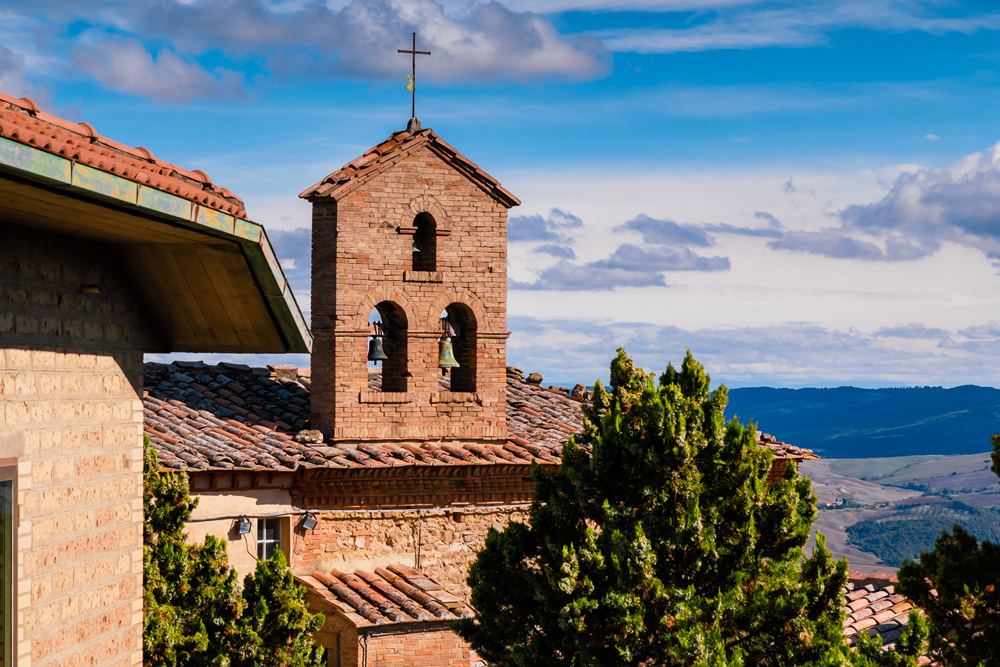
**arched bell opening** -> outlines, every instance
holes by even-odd
[[[454,392],[477,392],[477,324],[474,312],[466,304],[452,303],[441,313],[444,333],[442,341],[448,337],[454,359],[458,366],[450,369],[450,390]],[[441,354],[439,351],[439,364]]]
[[[429,213],[419,213],[414,220],[415,229],[412,248],[412,270],[417,271],[436,271],[436,246],[437,236],[436,221]]]
[[[378,304],[373,308],[369,316],[369,323],[371,327],[371,334],[368,339],[368,360],[367,365],[369,373],[377,373],[380,377],[374,390],[385,392],[407,392],[408,365],[407,344],[407,331],[408,325],[405,313],[401,307],[392,302],[385,301]]]

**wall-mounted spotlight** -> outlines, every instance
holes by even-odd
[[[237,521],[236,526],[237,534],[242,535],[251,533],[252,528],[252,524],[250,520],[246,517],[240,517]]]
[[[315,515],[308,511],[300,523],[300,526],[305,530],[311,531],[315,529],[318,524],[318,520]]]
[[[80,287],[80,292],[86,294],[100,294],[101,290],[100,286],[96,284],[82,284]]]

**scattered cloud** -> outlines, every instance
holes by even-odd
[[[662,372],[668,362],[681,362],[687,348],[705,365],[713,380],[732,386],[907,386],[973,384],[994,386],[1000,367],[1000,355],[980,356],[978,348],[1000,352],[1000,322],[993,322],[994,336],[962,341],[961,335],[916,324],[880,329],[874,332],[832,329],[804,322],[755,327],[721,327],[690,329],[637,322],[618,322],[587,320],[548,320],[514,315],[507,319],[512,333],[508,349],[508,362],[527,371],[541,371],[547,383],[590,383],[599,378],[606,382],[609,362],[621,345],[648,371]]]
[[[730,269],[730,261],[726,256],[702,257],[686,247],[669,247],[657,246],[641,247],[630,244],[622,244],[608,258],[592,263],[590,267],[598,269],[621,269],[632,272],[687,271],[726,271]]]
[[[654,219],[642,214],[615,228],[615,231],[628,231],[637,232],[642,235],[644,243],[651,244],[674,244],[691,245],[701,247],[709,247],[715,244],[711,236],[701,227],[689,224],[680,224],[668,219]]]
[[[938,35],[948,33],[971,34],[979,29],[1000,29],[1000,14],[993,12],[945,12],[940,10],[941,3],[916,1],[902,2],[891,0],[816,0],[806,3],[785,0],[777,2],[754,2],[734,3],[728,6],[701,6],[696,9],[693,2],[668,4],[688,6],[688,11],[697,11],[701,20],[682,23],[670,28],[626,28],[598,31],[607,48],[614,52],[659,53],[694,52],[725,49],[752,49],[776,47],[799,48],[827,44],[832,32],[849,28],[891,31],[918,31]]]
[[[873,335],[878,338],[888,338],[917,339],[921,340],[928,339],[940,340],[948,336],[948,332],[942,329],[936,328],[931,328],[919,323],[912,323],[907,325],[891,327],[880,327]],[[1000,331],[996,334],[1000,337]]]
[[[160,50],[156,56],[150,54],[139,40],[134,38],[123,39],[111,38],[75,50],[72,56],[76,68],[100,82],[107,89],[136,95],[160,102],[183,103],[194,99],[239,97],[241,93],[241,76],[231,70],[219,69],[211,73],[196,64],[186,62],[176,54],[166,49]]]
[[[938,141],[942,138],[941,137],[935,134],[929,133],[925,135],[924,134],[924,139],[930,141]]]
[[[283,270],[298,300],[301,308],[308,310],[310,305],[311,283],[311,229],[304,227],[286,231],[275,229],[271,229],[267,232],[273,248],[278,257]]]
[[[263,79],[294,80],[322,78],[397,79],[405,58],[396,49],[409,46],[412,31],[419,34],[418,48],[434,53],[421,63],[420,77],[440,83],[516,80],[587,79],[606,73],[610,58],[598,39],[589,36],[560,34],[548,19],[528,11],[512,11],[499,2],[475,3],[449,11],[436,0],[357,0],[344,4],[315,2],[274,3],[261,0],[160,0],[156,2],[134,2],[123,0],[11,0],[3,9],[13,14],[47,16],[42,42],[49,58],[70,43],[64,37],[80,25],[111,36],[93,46],[71,50],[70,60],[109,89],[171,102],[239,94],[241,86],[253,85]],[[229,63],[227,67],[243,72],[237,76],[199,64],[201,58]]]
[[[795,251],[841,259],[857,259],[867,261],[906,261],[918,259],[938,251],[940,244],[931,240],[919,242],[900,238],[890,238],[886,240],[884,249],[872,242],[855,239],[839,230],[814,232],[798,231],[787,232],[780,238],[767,244],[772,249]]]
[[[968,155],[951,166],[920,170],[899,175],[883,198],[870,204],[850,206],[839,213],[845,229],[859,230],[874,235],[894,234],[901,238],[897,252],[915,258],[933,252],[945,241],[953,241],[981,249],[991,258],[1000,258],[1000,141],[985,151]]]
[[[535,248],[535,252],[551,255],[551,256],[563,259],[575,259],[576,255],[573,249],[567,246],[555,244],[548,244]]]
[[[558,209],[552,209],[547,216],[536,215],[524,216],[511,216],[508,221],[508,242],[528,242],[551,241],[565,244],[570,240],[564,230],[581,228],[584,224],[579,217]]]
[[[509,289],[532,290],[583,291],[592,290],[609,290],[619,287],[633,287],[666,286],[663,276],[655,271],[638,271],[600,265],[596,263],[578,265],[561,259],[557,264],[542,271],[534,282],[509,281]]]

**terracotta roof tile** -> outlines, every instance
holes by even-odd
[[[889,573],[864,573],[852,570],[849,574],[845,597],[847,603],[848,615],[844,622],[844,635],[852,645],[856,644],[861,633],[880,638],[885,649],[890,649],[909,621],[909,611],[914,607],[911,603],[895,593],[895,587],[898,582],[896,575]]]
[[[329,602],[357,625],[375,625],[440,620],[450,621],[472,617],[472,611],[465,600],[444,590],[440,585],[420,570],[402,565],[390,565],[385,568],[378,567],[372,572],[363,570],[347,573],[334,569],[327,573],[315,571],[311,576],[297,578],[308,590]]]
[[[527,464],[534,460],[558,465],[565,440],[583,429],[582,409],[587,398],[571,396],[569,390],[524,381],[519,373],[508,373],[506,391],[508,439],[502,446],[467,442],[407,442],[332,446],[328,443],[312,443],[297,434],[310,428],[310,371],[289,366],[258,368],[225,363],[210,367],[200,362],[175,362],[171,365],[145,364],[144,426],[165,467],[180,470],[293,470],[302,465],[340,468],[397,466]],[[772,450],[777,458],[802,458],[813,454],[761,433],[759,443]],[[373,373],[368,380],[371,390],[377,390],[379,377]]]
[[[40,111],[36,103],[27,98],[19,99],[0,93],[0,136],[92,167],[182,197],[198,204],[242,218],[246,218],[243,202],[228,190],[214,185],[208,175],[199,170],[190,171],[155,158],[148,149],[131,147],[100,135],[88,123],[76,123]]]
[[[519,205],[520,201],[500,185],[498,181],[441,139],[432,129],[428,128],[412,132],[406,130],[395,132],[385,141],[369,150],[301,193],[300,197],[311,200],[328,197],[339,199],[374,176],[424,145],[507,207]]]

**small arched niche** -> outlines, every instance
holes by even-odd
[[[376,373],[379,379],[371,390],[385,392],[406,392],[408,374],[407,335],[408,323],[405,313],[401,307],[393,302],[384,301],[377,304],[372,310],[369,316],[369,324],[372,328],[372,335],[368,339],[368,350],[372,350],[372,342],[378,332],[382,334],[382,349],[387,359],[380,363],[371,361],[366,362],[369,374]]]
[[[477,324],[474,312],[467,305],[460,303],[452,303],[442,311],[441,317],[447,317],[454,334],[451,339],[455,358],[460,366],[450,371],[450,392],[477,392]]]
[[[413,236],[412,255],[412,271],[436,271],[436,257],[437,225],[435,219],[428,213],[424,212],[417,215],[414,221],[415,232]]]

